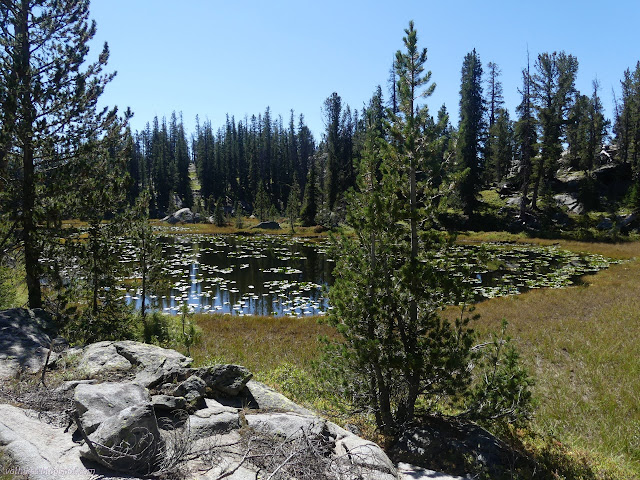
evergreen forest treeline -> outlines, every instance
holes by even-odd
[[[220,202],[228,211],[239,206],[246,213],[256,213],[262,219],[286,214],[293,190],[300,220],[305,225],[320,224],[334,226],[345,219],[345,193],[356,185],[356,171],[361,158],[368,124],[375,123],[381,141],[391,141],[387,127],[388,115],[398,111],[396,75],[390,78],[388,99],[383,98],[382,88],[377,88],[368,104],[360,111],[352,110],[335,91],[325,101],[323,107],[325,130],[318,141],[305,123],[304,115],[291,112],[287,122],[280,116],[274,117],[269,107],[262,113],[238,120],[227,115],[225,124],[216,128],[208,121],[196,120],[195,132],[188,134],[174,111],[169,120],[156,118],[140,132],[129,133],[127,167],[130,179],[129,198],[131,202],[146,188],[151,192],[152,216],[161,217],[183,206],[209,215]],[[439,180],[450,179],[456,184],[448,203],[470,216],[479,208],[478,193],[489,186],[507,183],[513,192],[520,194],[520,216],[540,209],[540,198],[550,198],[557,170],[562,168],[586,172],[580,200],[589,208],[603,207],[589,181],[591,172],[609,162],[616,161],[628,165],[633,180],[626,185],[628,191],[617,193],[612,201],[625,200],[628,207],[637,208],[640,204],[640,168],[638,158],[640,147],[640,63],[632,70],[624,72],[621,97],[615,99],[614,119],[605,119],[598,81],[594,79],[591,92],[584,94],[575,88],[579,60],[564,52],[544,53],[522,70],[521,101],[513,113],[505,107],[500,67],[491,61],[483,68],[478,52],[474,50],[463,59],[459,105],[459,123],[456,128],[450,124],[445,104],[432,116],[426,116],[424,128],[438,136],[439,145],[432,155],[440,163]],[[201,187],[199,192],[193,192],[189,171],[192,162]]]
[[[115,274],[100,274],[100,263],[113,253],[109,241],[123,225],[132,224],[131,211],[160,218],[185,205],[205,217],[216,211],[215,219],[224,221],[223,212],[253,213],[261,219],[286,215],[291,223],[332,227],[348,220],[349,190],[362,191],[358,178],[368,143],[378,159],[369,175],[382,177],[388,155],[407,155],[398,143],[404,141],[392,128],[393,119],[406,110],[405,65],[394,63],[385,96],[379,86],[363,109],[351,109],[335,91],[323,103],[325,130],[315,138],[301,115],[292,111],[287,121],[269,110],[239,120],[230,116],[222,127],[197,120],[195,132],[186,132],[181,118],[174,113],[168,120],[152,119],[142,132],[132,132],[128,125],[132,112],[98,108],[98,99],[115,75],[105,71],[110,53],[106,44],[94,63],[87,63],[88,43],[96,31],[96,24],[89,19],[89,0],[74,2],[8,1],[0,5],[0,181],[0,268],[24,263],[30,307],[41,307],[43,279],[53,285],[65,267],[59,260],[62,246],[75,249],[68,258],[86,255],[84,279],[91,279],[91,301],[96,311],[98,292]],[[505,108],[499,66],[491,62],[484,65],[475,49],[464,57],[460,73],[459,125],[452,126],[444,104],[435,114],[424,105],[430,91],[416,101],[421,113],[412,120],[420,134],[421,165],[416,166],[417,181],[428,179],[432,187],[448,186],[439,193],[436,211],[459,216],[464,227],[474,226],[473,220],[482,209],[481,193],[487,186],[507,183],[519,204],[519,224],[544,214],[554,194],[559,167],[582,171],[580,199],[588,208],[614,211],[624,203],[635,210],[640,204],[640,63],[623,73],[620,96],[615,100],[614,119],[605,120],[597,80],[589,93],[578,92],[575,86],[579,60],[566,52],[541,53],[522,70],[521,101],[513,113]],[[605,161],[625,166],[624,188],[602,194],[592,177]],[[70,218],[88,222],[90,241],[86,243],[69,242],[77,233],[62,224]]]

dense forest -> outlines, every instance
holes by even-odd
[[[540,212],[540,196],[548,198],[561,187],[554,184],[559,170],[585,172],[578,189],[579,200],[590,210],[611,210],[615,205],[636,208],[638,201],[638,147],[640,140],[640,66],[624,72],[620,97],[616,101],[613,120],[605,119],[598,80],[593,80],[593,90],[585,94],[575,88],[578,59],[564,52],[543,53],[522,70],[521,101],[514,113],[505,108],[499,66],[489,61],[484,67],[475,49],[462,60],[458,127],[450,125],[445,104],[433,115],[426,116],[423,127],[439,138],[439,148],[432,154],[440,165],[439,176],[457,183],[447,202],[470,216],[478,211],[479,192],[488,188],[504,186],[512,193],[520,193],[520,216],[525,220],[527,212]],[[390,135],[385,129],[389,113],[398,112],[396,76],[390,80],[388,98],[384,98],[382,87],[375,91],[368,105],[360,111],[350,109],[334,91],[323,104],[325,131],[316,138],[305,124],[303,115],[295,116],[293,109],[287,122],[280,116],[274,118],[269,108],[262,113],[239,120],[228,116],[225,124],[216,128],[208,121],[196,121],[196,131],[188,135],[174,111],[169,120],[155,118],[143,131],[134,133],[127,159],[131,202],[144,189],[151,189],[153,201],[152,214],[161,218],[182,205],[211,213],[219,200],[230,211],[238,204],[247,212],[253,212],[259,202],[260,217],[284,215],[292,189],[296,191],[304,225],[320,224],[334,226],[344,220],[345,193],[356,185],[355,179],[371,114],[383,140]],[[627,182],[615,191],[601,192],[595,184],[598,167],[622,163]],[[202,190],[194,196],[189,179],[189,163],[194,163]]]

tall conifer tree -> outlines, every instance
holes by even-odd
[[[457,149],[459,166],[462,173],[459,189],[459,193],[465,215],[471,215],[475,210],[478,202],[476,198],[482,184],[483,160],[483,143],[485,135],[484,108],[482,93],[482,65],[475,49],[464,57],[461,75],[460,104],[460,118]]]
[[[25,256],[26,278],[30,307],[42,307],[42,293],[40,283],[42,272],[40,263],[41,239],[39,231],[42,220],[39,215],[42,199],[39,193],[45,171],[51,179],[57,167],[73,161],[87,152],[96,143],[85,141],[90,138],[99,138],[110,122],[117,121],[114,112],[97,111],[97,102],[106,85],[114,75],[101,73],[108,60],[108,50],[106,43],[95,64],[85,65],[89,41],[95,36],[96,24],[89,21],[89,0],[7,0],[0,3],[0,91],[4,91],[2,110],[0,170],[6,170],[9,163],[16,174],[10,187],[20,201],[14,219],[21,227]]]

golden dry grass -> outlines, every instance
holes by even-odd
[[[272,235],[291,236],[310,238],[317,238],[328,237],[329,233],[316,231],[316,227],[307,227],[295,226],[295,233],[291,233],[290,225],[284,220],[280,219],[281,230],[271,230],[259,229],[253,228],[259,223],[258,219],[243,217],[243,228],[237,228],[231,224],[220,227],[213,224],[204,223],[182,224],[170,225],[160,220],[151,220],[150,222],[153,226],[165,228],[171,234],[173,226],[176,233],[184,234],[229,235],[237,234],[241,235],[266,234]]]
[[[633,478],[640,477],[640,261],[634,259],[584,278],[584,285],[560,289],[542,289],[515,296],[492,299],[478,304],[476,310],[481,316],[475,328],[480,332],[497,331],[503,318],[509,322],[509,334],[513,337],[536,380],[535,395],[540,403],[535,422],[544,431],[552,433],[578,451],[592,452],[595,457],[605,458]],[[587,245],[589,251],[622,258],[635,257],[640,251],[640,243],[614,245],[603,244]],[[562,243],[562,248],[588,250],[576,242]]]
[[[299,318],[285,317],[213,315],[195,315],[195,320],[202,331],[201,343],[190,351],[195,362],[201,364],[213,361],[222,361],[244,365],[251,371],[259,375],[270,371],[284,364],[291,364],[304,368],[310,368],[311,362],[317,359],[320,353],[318,339],[319,335],[336,336],[335,330],[325,324],[319,323],[319,317],[303,317]]]
[[[456,239],[459,243],[506,242],[541,245],[545,246],[556,245],[563,249],[575,252],[585,252],[598,254],[617,259],[630,259],[636,257],[640,257],[640,242],[636,241],[626,241],[614,243],[600,242],[583,242],[571,240],[564,240],[532,238],[522,234],[513,234],[505,232],[484,232],[480,233],[472,232],[460,233]]]

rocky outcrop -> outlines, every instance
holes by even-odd
[[[77,359],[76,373],[80,378],[66,381],[52,391],[71,400],[72,409],[63,409],[68,402],[60,401],[58,415],[74,419],[75,433],[61,424],[46,423],[28,417],[29,410],[0,404],[0,443],[23,471],[58,472],[69,469],[79,478],[90,478],[94,468],[105,479],[118,477],[120,471],[131,478],[155,472],[170,477],[179,470],[192,472],[188,478],[256,478],[256,472],[279,469],[293,478],[310,478],[305,472],[323,472],[352,470],[365,479],[391,480],[396,478],[395,467],[380,448],[321,418],[264,385],[251,380],[252,374],[243,366],[219,364],[198,368],[191,368],[191,359],[175,351],[131,341],[101,342],[70,351]],[[50,342],[50,338],[27,311],[4,313],[5,324],[11,327],[2,341],[21,346],[10,351],[20,355],[19,362],[36,372],[42,365],[42,349]],[[292,454],[302,454],[300,463]],[[14,358],[4,358],[6,364]],[[249,461],[250,456],[261,460]]]
[[[566,193],[558,194],[553,197],[559,207],[560,206],[566,207],[569,213],[578,214],[582,214],[585,210],[583,205],[578,201],[578,199],[571,195]]]
[[[125,408],[101,422],[99,426],[89,437],[90,443],[86,443],[80,451],[82,457],[99,463],[113,470],[128,473],[132,472],[146,474],[152,472],[162,452],[162,445],[156,416],[150,402],[146,402]]]
[[[93,433],[104,420],[117,414],[124,409],[138,405],[151,405],[150,393],[143,387],[134,383],[116,383],[106,382],[98,384],[81,384],[76,386],[74,393],[74,405],[82,426],[87,434]]]
[[[406,427],[391,450],[395,458],[409,464],[421,463],[425,457],[431,459],[433,464],[444,470],[457,475],[465,475],[465,469],[471,464],[489,478],[500,477],[503,466],[508,464],[510,458],[515,461],[508,447],[484,429],[474,424],[453,421],[447,418],[429,417],[422,420],[419,425],[411,425]]]
[[[51,389],[42,388],[42,395],[55,395],[59,402],[46,403],[49,415],[40,418],[57,418],[57,422],[43,421],[30,409],[0,404],[0,446],[31,479],[57,478],[72,474],[74,478],[89,479],[99,475],[102,479],[137,478],[152,474],[165,478],[220,479],[246,479],[267,478],[270,473],[278,472],[290,479],[355,478],[374,480],[434,478],[429,472],[407,466],[399,471],[381,448],[300,406],[266,386],[251,379],[251,373],[243,366],[219,364],[195,369],[191,365],[191,359],[173,350],[131,341],[98,343],[69,351],[76,359],[78,378],[70,379]],[[32,349],[42,349],[51,338],[38,323],[29,323],[35,316],[27,311],[0,312],[5,325],[3,345],[10,341],[24,350],[11,349],[23,364],[36,371],[42,365],[42,355]],[[13,365],[14,359],[4,356],[0,362]]]

